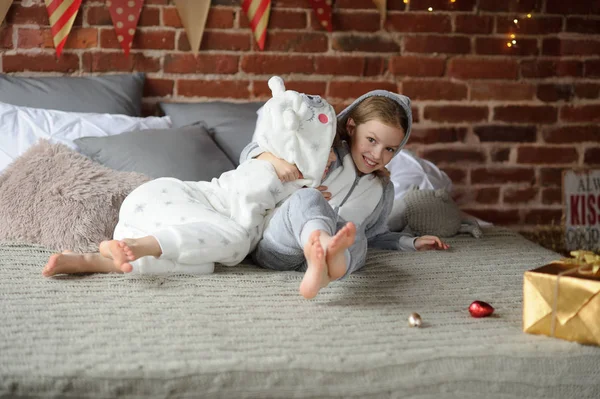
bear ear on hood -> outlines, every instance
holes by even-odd
[[[279,97],[284,95],[285,91],[285,87],[284,82],[282,78],[278,76],[274,76],[269,79],[268,83],[268,87],[271,89],[273,98],[274,97]]]

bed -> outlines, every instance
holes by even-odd
[[[297,292],[301,277],[297,272],[273,272],[258,268],[247,262],[237,267],[218,267],[215,274],[207,276],[132,277],[114,274],[66,276],[45,279],[40,272],[51,251],[36,245],[6,242],[0,243],[0,336],[0,397],[155,398],[188,397],[224,398],[429,397],[491,398],[522,397],[558,398],[581,397],[592,398],[600,396],[600,349],[593,347],[521,332],[523,272],[552,260],[559,256],[506,229],[491,227],[480,240],[463,234],[450,239],[451,251],[406,253],[372,251],[363,270],[323,290],[315,300],[303,300]],[[490,318],[472,319],[466,308],[474,300],[485,300],[497,309]],[[407,317],[416,311],[424,318],[421,328],[408,327]]]
[[[166,117],[143,118],[139,115],[144,77],[138,75],[83,78],[22,78],[0,75],[0,101],[7,110],[2,128],[13,129],[6,121],[14,117],[14,127],[31,128],[38,119],[46,130],[22,133],[19,145],[38,146],[22,138],[45,136],[57,143],[36,155],[10,141],[11,135],[0,135],[0,161],[12,169],[0,176],[0,398],[350,398],[406,397],[411,398],[545,398],[600,398],[600,348],[522,332],[523,273],[560,257],[505,228],[487,226],[481,239],[462,234],[448,239],[451,251],[404,253],[370,250],[365,267],[344,281],[334,283],[312,300],[305,300],[298,294],[301,273],[262,270],[248,261],[236,267],[218,267],[213,275],[155,277],[100,274],[42,277],[41,271],[51,253],[59,247],[87,251],[113,232],[119,202],[134,187],[160,171],[157,159],[171,160],[170,173],[198,173],[184,179],[203,180],[235,166],[240,152],[250,138],[259,103],[233,103],[161,104]],[[497,309],[490,318],[472,319],[466,308],[475,300],[487,301]],[[408,327],[407,318],[414,311],[423,317],[421,328]],[[125,136],[115,136],[115,125],[137,131]],[[74,112],[86,113],[103,111],[102,116],[73,116]],[[73,150],[79,140],[80,148],[90,159]],[[151,160],[123,165],[121,160]],[[54,99],[60,93],[70,93],[59,102]],[[181,156],[181,148],[190,149],[186,157]]]

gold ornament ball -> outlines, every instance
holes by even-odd
[[[412,327],[420,327],[422,323],[422,321],[421,316],[417,313],[413,313],[409,316],[408,320],[409,326]]]

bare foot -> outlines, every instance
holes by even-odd
[[[119,268],[123,267],[131,271],[133,268],[129,262],[133,261],[137,259],[129,247],[126,243],[126,240],[121,241],[117,240],[112,240],[108,241],[102,241],[99,246],[99,251],[102,256],[108,259],[111,259],[114,266]]]
[[[42,272],[44,276],[49,277],[58,274],[66,274],[83,273],[102,272],[106,273],[113,272],[128,272],[116,267],[113,262],[97,253],[78,254],[71,251],[64,251],[62,254],[52,254]]]
[[[299,289],[302,296],[307,299],[314,298],[318,293],[320,289],[326,287],[330,281],[325,260],[325,254],[320,242],[319,238],[321,231],[316,229],[310,236],[308,241],[305,246],[304,251],[308,266]]]
[[[133,268],[130,262],[134,261],[144,256],[152,256],[159,257],[162,253],[159,243],[153,236],[148,236],[137,239],[129,239],[104,241],[100,243],[99,248],[100,254],[106,258],[111,259],[116,267],[126,272],[130,272]]]
[[[347,269],[345,250],[354,244],[356,235],[356,227],[353,222],[348,222],[344,227],[337,232],[335,236],[331,237],[327,244],[326,261],[328,268],[328,273],[331,280],[336,280],[342,277],[346,273]]]

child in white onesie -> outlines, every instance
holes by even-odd
[[[233,266],[242,261],[254,248],[262,236],[265,215],[281,201],[303,186],[318,187],[328,164],[332,163],[331,148],[336,130],[336,120],[334,108],[318,96],[310,96],[285,89],[282,79],[274,76],[268,82],[274,96],[264,106],[256,137],[261,146],[277,157],[297,166],[287,169],[275,160],[251,160],[209,182],[186,182],[172,178],[159,178],[143,184],[128,195],[121,206],[113,240],[101,242],[98,254],[76,254],[68,251],[51,256],[43,272],[46,277],[62,273],[99,272],[116,272],[152,274],[174,273],[203,274],[213,273],[215,263]]]

